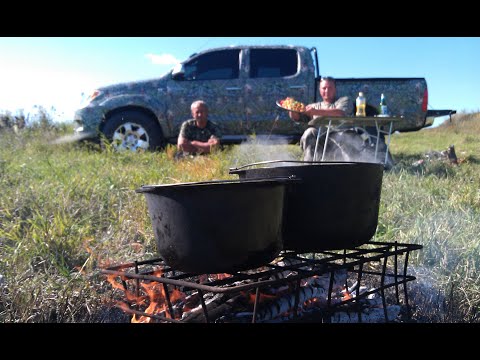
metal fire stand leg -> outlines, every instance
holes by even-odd
[[[390,125],[388,135],[388,140],[386,150],[385,156],[385,160],[384,164],[386,165],[387,164],[389,149],[391,137],[391,135],[393,127],[393,122],[390,122]]]
[[[328,142],[330,129],[331,128],[331,124],[332,120],[330,118],[328,125],[326,135],[323,151],[321,161],[324,161],[326,150]]]
[[[380,136],[381,130],[379,126],[377,121],[375,121],[375,125],[377,132],[376,138],[375,153],[375,161],[377,161],[378,148],[380,139]]]
[[[317,152],[319,141],[319,139],[321,135],[321,128],[320,126],[317,130],[317,136],[315,148],[314,152],[313,161],[316,161],[317,159]]]
[[[379,121],[375,120],[375,125],[377,132],[376,138],[375,153],[375,161],[379,160],[378,159],[378,149],[380,140],[380,136],[382,133],[386,135],[388,135],[388,140],[386,144],[386,148],[384,161],[383,164],[385,165],[387,164],[389,149],[391,137],[391,135],[393,127],[393,121],[391,121],[389,126],[389,130],[387,131],[382,130],[380,126],[379,127],[378,122]]]
[[[331,126],[332,120],[330,119],[327,127],[326,136],[325,140],[322,154],[321,161],[324,161],[325,156],[326,152],[327,145],[329,137],[329,134]],[[319,127],[317,130],[317,136],[315,149],[314,154],[313,161],[316,161],[317,159],[317,151],[318,149],[319,139],[321,135],[321,126],[319,126]]]

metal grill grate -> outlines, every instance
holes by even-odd
[[[280,287],[290,287],[291,309],[287,317],[283,316],[269,320],[274,321],[309,322],[307,321],[330,322],[334,313],[348,309],[349,312],[356,311],[359,322],[362,322],[362,301],[375,296],[380,297],[385,322],[390,321],[387,312],[387,301],[386,290],[391,288],[393,301],[400,305],[400,295],[403,294],[403,303],[409,315],[407,283],[416,279],[407,273],[410,252],[421,249],[422,245],[399,243],[369,242],[361,246],[350,249],[299,254],[291,251],[283,251],[276,260],[261,267],[231,274],[197,274],[180,272],[168,266],[160,258],[117,265],[102,269],[101,273],[120,280],[121,287],[127,294],[134,294],[137,299],[141,297],[145,284],[157,284],[162,289],[165,310],[161,312],[149,312],[144,309],[153,301],[144,301],[143,305],[137,301],[121,307],[123,310],[136,316],[144,316],[155,322],[190,322],[194,321],[211,322],[238,321],[259,322],[264,320],[260,318],[261,300],[263,294]],[[306,280],[319,277],[327,283],[325,303],[313,311],[299,311],[299,306],[304,300],[305,286],[302,287]],[[174,291],[196,296],[200,304],[197,308],[197,316],[193,317],[186,311],[180,316],[172,299]],[[350,295],[339,300],[331,296],[339,274],[346,274],[343,286],[346,290],[351,282],[356,282],[356,288],[351,291]],[[233,309],[232,300],[239,297],[254,299],[250,310],[237,317],[232,316]],[[208,306],[205,298],[214,299],[215,297],[224,299],[217,307]],[[362,287],[369,290],[361,292]]]

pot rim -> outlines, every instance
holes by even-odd
[[[384,165],[380,163],[365,162],[343,161],[312,161],[290,160],[270,160],[266,161],[251,163],[233,168],[229,168],[229,173],[234,174],[241,170],[245,170],[245,168],[251,167],[259,165],[265,165],[279,163],[291,163],[303,165],[313,165],[330,166],[334,165],[345,166],[357,166],[361,165],[374,166],[380,166],[384,167]],[[262,167],[259,169],[265,169],[269,167]],[[288,165],[284,167],[289,167]]]
[[[221,180],[202,181],[196,182],[188,182],[169,184],[165,184],[143,185],[139,188],[135,190],[138,193],[146,193],[155,192],[162,189],[168,189],[181,188],[214,186],[223,185],[230,186],[242,184],[244,185],[255,184],[265,185],[270,184],[286,184],[300,182],[302,180],[295,175],[292,175],[287,177],[273,177],[250,179]]]

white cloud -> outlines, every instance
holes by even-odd
[[[180,61],[170,54],[163,54],[159,55],[151,54],[150,53],[145,55],[153,64],[162,65],[174,65],[180,62]]]

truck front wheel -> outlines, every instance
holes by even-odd
[[[153,119],[144,113],[137,111],[126,111],[112,115],[107,119],[103,131],[104,135],[116,151],[130,151],[134,152],[151,150],[152,151],[163,148],[164,142],[162,131],[158,123]]]

